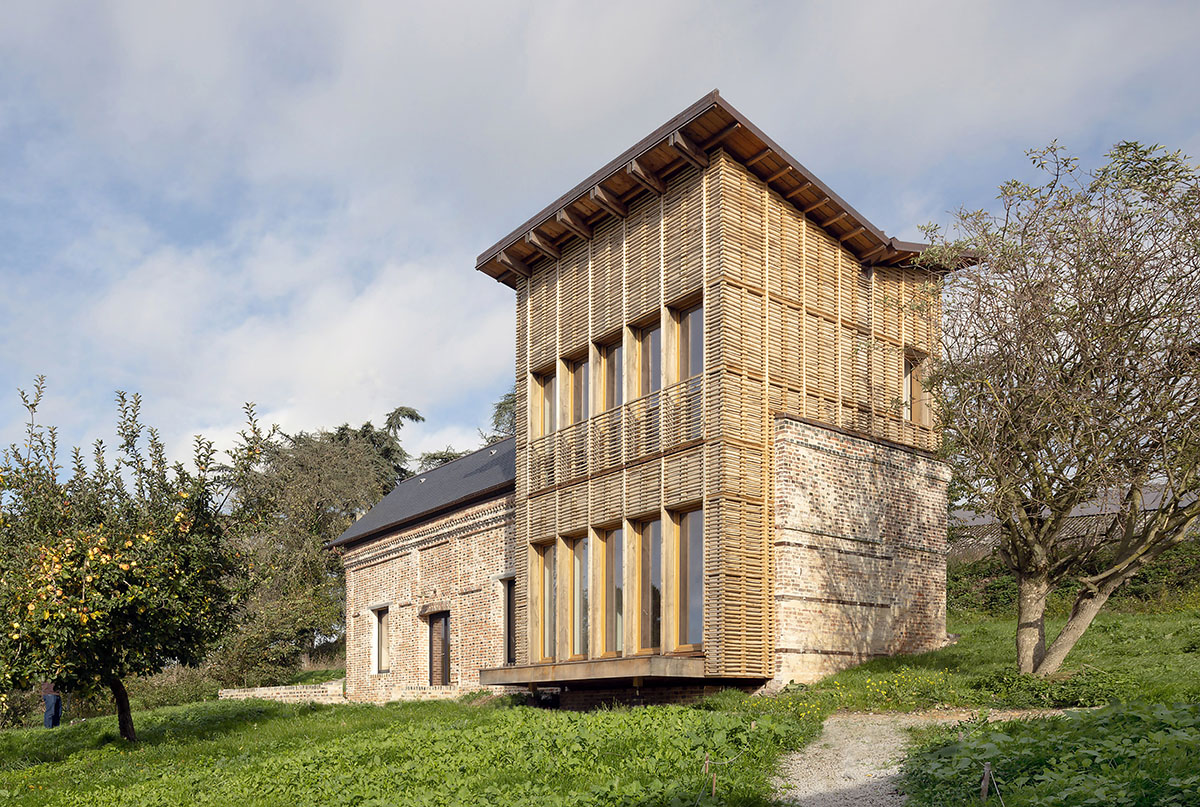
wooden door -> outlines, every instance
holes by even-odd
[[[450,645],[449,612],[438,612],[429,617],[430,633],[430,660],[429,665],[431,686],[444,686],[450,684]]]

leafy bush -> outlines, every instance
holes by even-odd
[[[1117,674],[1097,669],[1087,669],[1068,675],[1043,678],[1013,671],[1005,671],[977,680],[975,687],[984,697],[990,699],[993,705],[1008,708],[1072,707],[1094,707],[1136,697],[1137,689],[1135,682]]]
[[[0,729],[38,725],[44,712],[44,702],[41,695],[34,690],[11,692],[7,698],[0,699]]]
[[[1114,593],[1106,608],[1113,611],[1135,612],[1173,612],[1200,607],[1200,538],[1193,538],[1165,552]],[[1015,613],[1016,595],[1016,581],[1012,574],[996,556],[981,559],[947,564],[947,607],[951,614],[1011,615]],[[1052,595],[1048,603],[1048,614],[1064,617],[1069,612],[1078,584],[1074,579],[1067,579]],[[1104,566],[1108,556],[1103,553],[1080,569],[1081,574],[1093,574]]]
[[[1093,712],[1070,713],[1064,717],[971,726],[957,742],[934,741],[911,753],[903,765],[903,787],[913,807],[933,807],[977,803],[984,762],[990,762],[1006,804],[1045,807],[1121,804],[1136,807],[1155,805],[1192,805],[1200,803],[1200,775],[1194,761],[1200,757],[1200,704],[1170,705],[1117,705]],[[986,803],[1000,804],[994,796]]]

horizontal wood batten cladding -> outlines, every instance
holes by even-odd
[[[922,448],[935,447],[933,432],[904,420],[900,408],[905,355],[931,354],[937,341],[936,310],[921,305],[921,272],[879,265],[868,270],[838,241],[741,163],[715,148],[707,168],[689,167],[671,172],[663,192],[632,197],[625,217],[599,217],[590,239],[568,240],[559,259],[536,262],[530,278],[517,278],[518,384],[517,532],[524,555],[515,559],[524,630],[519,631],[518,663],[531,664],[529,639],[537,632],[537,597],[531,587],[532,543],[560,540],[602,526],[625,525],[627,563],[632,563],[631,521],[697,505],[705,507],[705,675],[716,677],[770,677],[777,614],[773,593],[772,504],[773,413],[785,413]],[[566,360],[590,359],[592,412],[598,410],[598,344],[624,343],[624,405],[538,438],[530,433],[532,373],[555,370],[559,397],[566,395]],[[705,372],[680,382],[669,376],[660,390],[637,398],[631,395],[635,325],[661,324],[665,352],[669,351],[670,305],[701,300],[704,305]],[[567,596],[558,596],[559,662],[566,659]],[[560,591],[570,566],[559,559]],[[559,404],[560,423],[567,423],[565,405]]]

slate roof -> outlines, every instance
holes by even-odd
[[[515,437],[510,437],[453,461],[402,481],[383,499],[328,546],[335,547],[366,540],[469,503],[502,493],[515,488]]]

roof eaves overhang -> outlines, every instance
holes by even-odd
[[[572,238],[588,238],[596,224],[611,216],[622,216],[631,201],[646,193],[660,192],[665,178],[687,166],[707,164],[709,152],[720,146],[772,189],[843,244],[866,265],[895,265],[910,261],[928,245],[898,240],[885,234],[776,143],[714,90],[635,144],[479,255],[475,268],[514,288],[518,277],[529,274],[539,262],[554,260]]]

